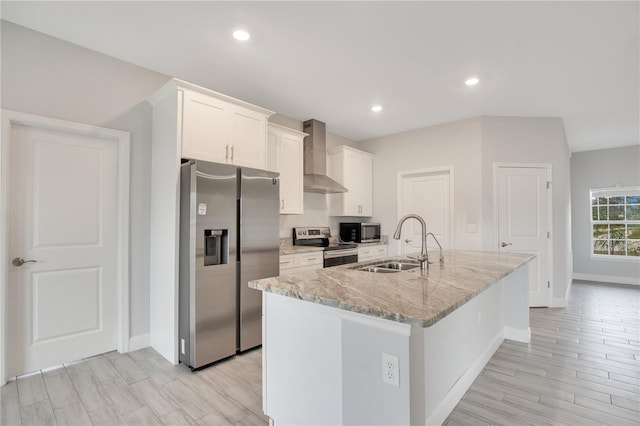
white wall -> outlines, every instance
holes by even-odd
[[[359,148],[374,154],[374,170],[373,221],[381,222],[383,234],[392,234],[398,222],[397,199],[398,172],[419,169],[454,166],[454,224],[453,249],[481,249],[481,232],[467,233],[467,224],[481,224],[481,204],[480,125],[479,117],[396,134],[361,142]],[[389,250],[390,254],[397,254],[397,245],[390,241]]]
[[[482,117],[482,187],[483,199],[482,208],[484,221],[483,249],[490,250],[497,250],[497,230],[495,222],[493,166],[495,162],[538,163],[548,163],[552,165],[553,211],[553,229],[552,233],[554,262],[552,287],[554,300],[554,305],[561,305],[571,281],[571,212],[569,152],[562,119],[558,118]]]
[[[601,260],[591,258],[591,212],[590,189],[620,186],[640,186],[640,145],[627,147],[574,153],[571,159],[571,196],[573,209],[572,214],[572,224],[573,258],[574,276],[578,278],[612,282],[640,284],[640,259],[629,259],[619,260],[611,258]]]
[[[149,333],[149,229],[151,129],[151,108],[144,100],[167,81],[169,77],[1,20],[1,108],[127,131],[131,133],[130,212],[130,292],[131,314],[130,331],[132,336]]]
[[[454,248],[496,250],[497,232],[494,213],[494,189],[493,166],[495,162],[546,163],[553,165],[553,232],[554,254],[553,289],[554,303],[562,304],[571,278],[571,212],[569,153],[562,120],[557,118],[479,117],[396,134],[361,142],[360,148],[375,154],[374,167],[374,220],[382,223],[383,233],[392,233],[397,221],[397,173],[404,170],[450,166],[454,167]],[[467,224],[479,224],[477,233],[467,233]],[[397,246],[390,243],[390,253],[396,253]]]

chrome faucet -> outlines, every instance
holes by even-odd
[[[439,260],[440,264],[443,264],[444,262],[444,258],[443,251],[442,247],[439,242],[436,238],[434,234],[430,232],[430,233],[427,234],[427,236],[431,235],[438,246],[439,248],[440,255]]]
[[[426,239],[427,235],[426,230],[426,224],[423,218],[417,215],[413,214],[408,214],[401,218],[396,228],[393,238],[397,240],[401,239],[400,238],[402,226],[407,219],[413,218],[419,221],[421,225],[422,244],[420,256],[415,257],[408,256],[411,258],[419,261],[420,263],[421,270],[427,270],[429,265],[428,258]]]

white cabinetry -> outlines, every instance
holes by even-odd
[[[267,150],[267,169],[280,173],[280,214],[303,214],[303,140],[306,134],[302,132],[275,124],[269,123],[268,127]]]
[[[361,262],[378,259],[387,257],[388,253],[388,249],[387,245],[376,245],[372,246],[358,246],[358,262]]]
[[[177,90],[183,90],[182,157],[264,169],[266,165],[266,131],[267,119],[270,114],[262,109],[253,109],[229,101],[228,97],[209,91],[204,92],[178,87]]]
[[[313,252],[309,252],[296,254],[280,255],[280,275],[287,275],[302,271],[319,269],[323,268],[323,251],[315,251]]]
[[[177,297],[178,293],[179,221],[179,182],[181,158],[190,158],[241,165],[262,169],[266,168],[266,147],[267,119],[273,112],[221,94],[173,78],[148,99],[153,108],[153,135],[151,155],[150,236],[150,345],[174,365],[178,363]]]
[[[342,145],[329,150],[329,163],[328,172],[329,176],[347,188],[349,192],[337,194],[329,194],[330,216],[358,216],[369,217],[373,215],[372,202],[373,155],[347,146]]]

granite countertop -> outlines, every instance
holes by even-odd
[[[290,246],[280,247],[280,255],[296,254],[301,253],[310,252],[314,252],[323,251],[323,247],[303,246],[296,246],[292,245]]]
[[[516,269],[533,259],[534,255],[477,251],[444,250],[445,262],[441,265],[436,262],[423,274],[419,268],[401,272],[381,274],[354,270],[355,267],[379,264],[386,260],[403,259],[397,256],[384,259],[296,273],[291,275],[268,278],[249,282],[251,288],[373,316],[424,327],[432,325]],[[438,251],[429,251],[430,259],[438,259]]]

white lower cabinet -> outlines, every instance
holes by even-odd
[[[373,260],[381,258],[384,258],[388,256],[388,245],[376,245],[371,247],[363,246],[358,246],[358,262]]]
[[[323,251],[315,251],[313,252],[309,252],[296,254],[280,255],[280,275],[287,275],[303,271],[319,269],[323,268]]]

